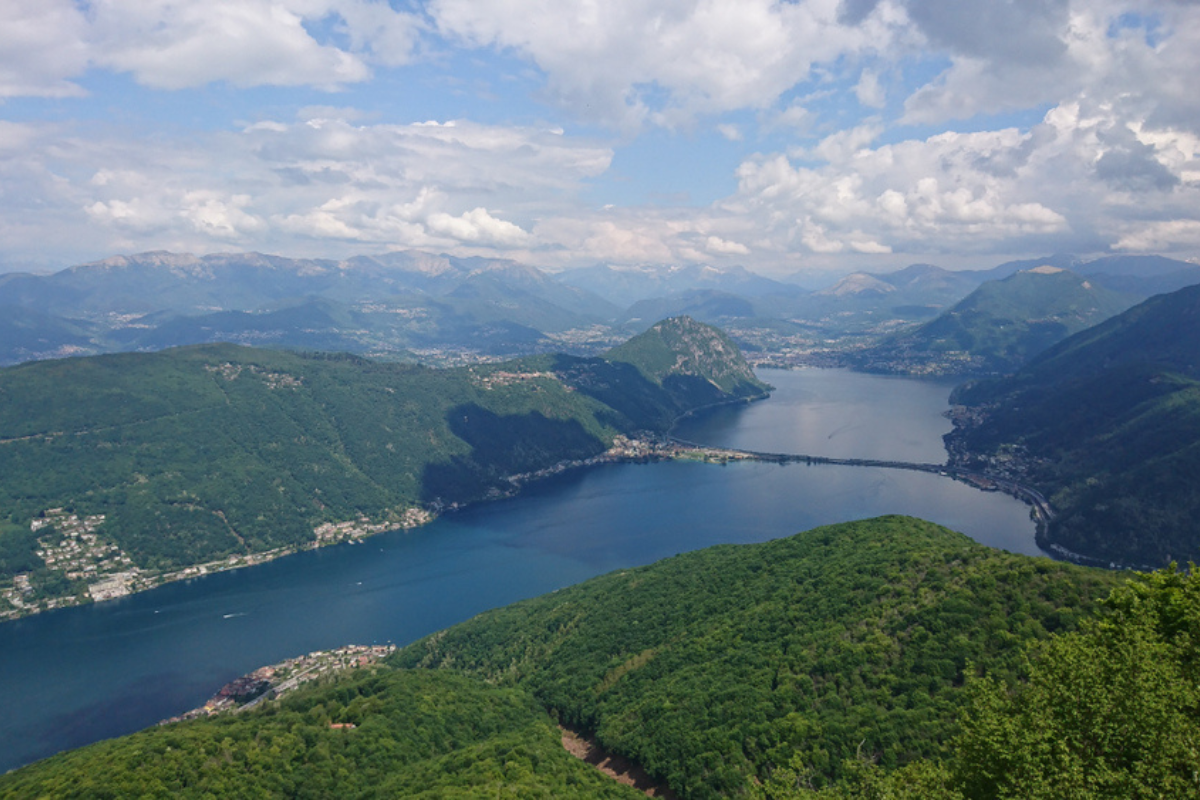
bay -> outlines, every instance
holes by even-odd
[[[557,589],[602,573],[721,543],[760,542],[823,524],[892,513],[924,517],[965,533],[987,545],[1037,555],[1028,508],[1010,497],[983,492],[934,474],[872,468],[735,463],[724,466],[687,462],[607,465],[564,474],[529,487],[518,498],[475,506],[414,531],[383,534],[360,543],[307,552],[266,564],[171,585],[120,600],[44,614],[0,625],[0,769],[12,768],[69,747],[127,733],[201,704],[227,681],[256,667],[304,652],[352,643],[405,643],[496,606]],[[769,451],[896,460],[941,461],[948,385],[827,370],[764,371],[761,376],[778,388],[771,400],[711,411],[681,423],[676,434],[714,444]]]

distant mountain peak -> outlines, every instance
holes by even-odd
[[[872,275],[860,272],[849,275],[839,281],[831,287],[816,294],[843,297],[853,295],[866,295],[870,294],[879,295],[888,294],[896,291],[896,287]]]

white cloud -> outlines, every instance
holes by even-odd
[[[315,118],[294,122],[265,121],[237,132],[192,137],[185,143],[154,138],[128,139],[123,131],[88,130],[86,137],[52,126],[0,124],[0,232],[9,253],[26,253],[44,248],[44,242],[65,240],[94,254],[121,247],[208,250],[232,247],[290,251],[299,241],[307,251],[340,254],[349,246],[397,246],[443,248],[517,248],[534,244],[527,226],[571,209],[584,180],[607,170],[613,151],[599,143],[536,129],[499,127],[461,121],[451,125],[356,125],[340,119]]]
[[[237,86],[310,86],[329,90],[370,78],[372,65],[395,66],[410,62],[425,24],[418,14],[395,10],[384,0],[93,0],[84,4],[65,0],[8,0],[0,9],[0,96],[81,96],[84,90],[71,81],[95,66],[130,73],[140,84],[161,89],[180,89],[223,80]]]
[[[732,124],[720,124],[716,126],[718,133],[727,140],[732,142],[741,141],[744,137],[742,132],[739,126]]]
[[[1128,226],[1131,230],[1120,238],[1112,247],[1116,250],[1153,253],[1185,248],[1195,250],[1200,248],[1200,220],[1189,219],[1153,222],[1136,226]]]
[[[685,123],[697,114],[744,108],[765,108],[798,82],[809,79],[814,64],[876,48],[888,38],[889,16],[879,13],[857,27],[838,23],[838,0],[811,0],[801,3],[782,3],[769,0],[683,0],[657,4],[631,0],[596,2],[549,2],[545,0],[502,0],[485,4],[467,0],[433,0],[428,10],[441,30],[472,45],[510,48],[535,62],[546,75],[549,96],[582,117],[625,128],[650,121],[671,126]]]
[[[528,243],[529,235],[518,226],[510,222],[493,217],[486,209],[479,207],[455,216],[442,212],[431,214],[426,221],[427,228],[435,234],[441,234],[463,242],[487,244],[503,247],[514,247]]]
[[[0,15],[0,98],[22,96],[68,97],[83,95],[82,89],[68,80],[81,74],[87,66],[88,52],[85,42],[86,20],[72,0],[6,0]]]
[[[318,43],[304,26],[306,15],[285,3],[261,0],[207,0],[203,2],[173,2],[169,0],[97,0],[93,7],[94,22],[95,62],[115,70],[132,73],[141,84],[161,89],[176,89],[224,80],[238,86],[275,85],[312,85],[328,89],[367,78],[370,71],[361,58],[335,47]],[[315,21],[332,9],[316,8],[319,16],[306,18]]]
[[[814,253],[873,252],[1008,252],[1060,242],[1069,250],[1074,245],[1104,246],[1113,243],[1121,220],[1136,214],[1150,220],[1181,216],[1194,220],[1200,207],[1196,191],[1164,190],[1157,169],[1171,176],[1193,163],[1192,137],[1163,130],[1138,132],[1145,144],[1111,115],[1084,116],[1075,104],[1052,109],[1044,123],[1028,133],[1013,129],[972,133],[949,133],[870,148],[871,131],[848,131],[833,135],[802,155],[823,158],[821,166],[795,166],[781,154],[748,159],[739,170],[739,191],[720,206],[729,213],[756,220],[777,252],[796,248]],[[1120,130],[1141,149],[1123,163],[1126,191],[1112,191],[1112,176],[1097,168]],[[1170,157],[1154,158],[1160,151]]]
[[[724,255],[748,255],[750,252],[749,248],[738,242],[723,239],[717,236],[709,236],[705,239],[704,248],[709,253]]]
[[[861,74],[859,81],[854,88],[854,93],[860,104],[874,109],[883,108],[886,104],[886,92],[880,82],[878,73],[870,70],[864,70]]]

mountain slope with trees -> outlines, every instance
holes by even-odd
[[[1200,472],[1200,285],[1153,298],[1104,323],[1063,341],[1008,378],[965,385],[951,400],[970,409],[947,441],[957,463],[1010,471],[1044,490],[1058,513],[1046,531],[1046,543],[1103,562],[1162,565],[1171,560],[1200,560],[1200,493],[1195,478]]]
[[[1080,275],[1050,266],[1041,266],[984,284],[941,315],[911,331],[895,334],[853,358],[856,364],[869,370],[923,374],[1001,374],[1013,371],[1034,356],[1073,333],[1086,329],[1127,309],[1135,299],[1096,285]]]
[[[620,435],[665,431],[678,415],[703,405],[764,395],[765,389],[722,333],[685,318],[658,325],[607,359],[546,355],[500,364],[441,370],[340,356],[259,350],[229,345],[192,346],[150,354],[123,354],[23,364],[0,372],[0,503],[13,533],[0,532],[0,581],[10,585],[27,566],[29,547],[58,547],[65,539],[83,535],[57,529],[96,517],[94,552],[116,548],[103,573],[123,558],[130,569],[161,572],[240,555],[307,546],[321,541],[320,527],[337,523],[377,530],[417,522],[429,511],[513,491],[509,477],[599,455]],[[48,568],[31,574],[32,603],[51,594],[82,593],[97,578],[80,567]]]
[[[944,528],[911,518],[892,517],[827,527],[762,545],[713,548],[599,578],[576,587],[485,614],[403,649],[394,659],[398,666],[453,669],[499,685],[524,687],[568,724],[592,731],[603,746],[636,761],[684,797],[736,796],[799,753],[822,783],[841,777],[844,761],[861,750],[891,768],[919,757],[945,754],[963,699],[961,684],[977,663],[1002,676],[1016,675],[1021,643],[1071,628],[1117,580],[1110,574],[990,550]]]

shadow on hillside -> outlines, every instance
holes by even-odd
[[[588,432],[578,420],[553,420],[538,412],[508,415],[499,415],[476,404],[464,404],[453,408],[446,414],[450,431],[472,447],[470,454],[453,456],[449,462],[427,465],[422,476],[421,495],[423,502],[443,501],[448,502],[478,499],[507,476],[540,470],[564,460],[589,458],[604,451],[607,447],[600,438]]]

